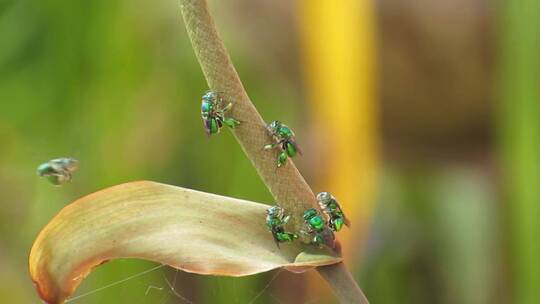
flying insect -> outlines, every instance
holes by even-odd
[[[73,158],[60,158],[49,160],[49,161],[38,166],[37,170],[37,174],[41,177],[45,177],[54,185],[59,186],[68,182],[72,181],[72,175],[79,167],[79,162]]]

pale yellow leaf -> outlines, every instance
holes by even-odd
[[[41,232],[33,245],[29,259],[30,274],[42,299],[49,303],[61,303],[70,296],[85,277],[97,266],[109,260],[120,258],[138,258],[162,263],[187,272],[210,275],[241,276],[254,274],[277,268],[285,268],[292,271],[300,272],[316,266],[332,264],[342,260],[324,251],[312,248],[303,252],[301,244],[282,244],[279,250],[265,226],[265,212],[268,206],[261,204],[148,181],[138,181],[115,186],[86,196],[65,207]]]

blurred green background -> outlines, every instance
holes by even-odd
[[[347,262],[372,303],[538,303],[540,280],[540,85],[540,2],[534,0],[376,1],[345,1],[328,4],[321,1],[214,0],[209,2],[221,33],[249,95],[266,121],[281,119],[293,128],[306,154],[294,161],[316,191],[337,189],[355,225],[343,238]],[[127,181],[145,179],[271,204],[272,198],[229,131],[207,139],[199,115],[199,98],[207,87],[183,27],[177,1],[105,0],[0,0],[0,303],[40,303],[27,273],[27,256],[38,231],[66,204],[96,190]],[[203,277],[163,268],[71,301],[75,303],[327,303],[335,301],[321,280],[309,274],[295,275],[282,271],[242,278]],[[93,291],[155,267],[151,262],[118,259],[99,268],[85,280],[75,295]],[[34,174],[38,164],[60,156],[76,157],[82,165],[71,184],[55,188]],[[178,296],[168,287],[167,281],[174,285]],[[327,126],[333,133],[321,134]]]

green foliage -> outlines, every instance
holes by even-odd
[[[210,140],[206,138],[200,116],[200,96],[207,88],[180,20],[177,2],[159,1],[151,4],[141,1],[59,1],[6,0],[0,4],[0,168],[0,247],[5,249],[0,257],[0,264],[5,271],[0,272],[1,297],[11,303],[35,303],[39,301],[26,271],[28,254],[32,241],[44,224],[67,203],[81,196],[104,187],[134,179],[152,179],[222,194],[269,202],[272,198],[229,133]],[[163,285],[162,273],[155,272],[79,301],[76,303],[157,303],[166,292],[152,291],[148,297],[144,295],[148,285]],[[35,170],[40,163],[60,156],[71,156],[80,160],[81,168],[69,185],[57,189],[36,176]],[[148,262],[112,264],[89,278],[82,287],[81,293],[100,287],[148,268]],[[266,99],[287,101],[280,92],[291,90],[289,84],[270,84],[255,76],[249,83],[253,96],[264,95]],[[219,287],[221,297],[250,296],[252,291],[227,285]],[[260,105],[262,110],[275,113],[280,111],[280,103]],[[262,277],[253,276],[242,281],[257,286]],[[243,72],[254,75],[259,73],[246,65]],[[287,118],[292,119],[295,113],[293,104]],[[207,288],[217,287],[214,281]]]
[[[513,303],[537,303],[540,280],[540,243],[538,239],[540,224],[538,217],[540,213],[540,188],[537,184],[540,180],[540,88],[539,84],[540,74],[539,32],[540,22],[540,2],[532,0],[508,1],[500,4],[501,30],[502,34],[501,47],[502,53],[499,74],[499,107],[500,139],[505,177],[504,182],[507,187],[508,207],[511,215],[512,257],[515,281],[513,288]]]

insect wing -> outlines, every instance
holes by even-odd
[[[203,121],[203,122],[207,136],[210,136],[211,134],[211,119],[209,118],[204,120]]]
[[[54,172],[54,174],[60,174],[60,173],[65,171],[63,161],[62,163],[60,159],[56,159],[49,161],[47,164],[49,165],[51,173],[52,172]]]
[[[59,174],[57,175],[58,185],[61,185],[66,183],[70,181],[71,181],[72,177],[71,173],[70,173],[66,171],[62,173],[64,174]]]
[[[343,219],[343,223],[348,227],[350,227],[351,224],[349,219],[345,216],[345,214],[342,209],[340,204],[333,198],[336,203],[337,207],[337,211],[341,214],[341,216]]]
[[[345,225],[350,228],[351,223],[349,219],[345,217],[344,213],[343,215],[343,220]]]
[[[280,243],[278,238],[277,237],[277,233],[280,232],[280,228],[278,227],[273,227],[272,230],[271,230],[274,241],[277,247],[280,248],[279,242]]]
[[[65,160],[64,169],[69,172],[74,172],[79,169],[79,163],[76,159],[70,158],[69,158]]]

